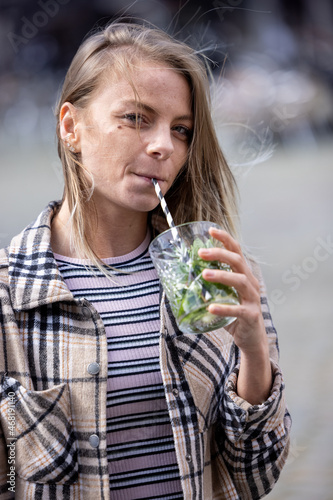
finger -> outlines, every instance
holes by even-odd
[[[210,304],[207,309],[212,314],[214,314],[218,316],[227,317],[233,317],[240,318],[244,317],[245,313],[244,312],[244,308],[240,305],[233,305],[221,304],[215,303],[217,304]]]
[[[220,283],[225,285],[234,287],[239,294],[242,300],[246,300],[250,302],[256,302],[260,301],[259,289],[253,285],[252,281],[244,274],[240,273],[218,270],[210,269],[206,269],[202,271],[202,276],[206,281],[216,283]]]
[[[216,227],[211,227],[209,230],[210,235],[219,241],[223,243],[226,249],[230,250],[239,254],[242,254],[242,252],[240,244],[227,232],[223,230],[215,228]]]
[[[201,259],[209,261],[212,260],[227,264],[231,267],[233,271],[247,273],[248,271],[248,267],[246,263],[244,258],[240,255],[227,249],[216,247],[214,248],[202,248],[198,250],[198,254]]]
[[[251,282],[254,288],[257,290],[259,286],[258,280],[256,278],[253,274],[246,261],[244,256],[228,250],[217,247],[213,248],[203,248],[198,250],[198,254],[201,259],[208,261],[218,261],[222,263],[228,264],[234,272],[239,273],[245,274]]]
[[[245,321],[245,324],[252,327],[259,324],[263,322],[262,314],[259,308],[253,307],[246,305],[241,304],[237,305],[224,304],[214,303],[215,304],[210,304],[207,308],[209,312],[218,316],[227,317],[233,317],[238,318],[243,321]]]

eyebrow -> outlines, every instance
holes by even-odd
[[[128,105],[134,105],[141,109],[146,111],[150,113],[158,114],[158,113],[155,108],[152,107],[147,104],[140,101],[130,100],[125,100],[121,103]],[[188,114],[180,115],[175,117],[175,120],[180,120],[193,121],[193,114],[191,113],[192,114]]]

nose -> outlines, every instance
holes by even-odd
[[[161,126],[153,130],[152,129],[146,149],[147,154],[152,157],[159,160],[166,160],[171,156],[174,151],[174,147],[171,134],[171,131],[169,127],[163,127]]]

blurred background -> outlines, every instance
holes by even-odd
[[[204,2],[175,0],[94,0],[0,0],[0,160],[1,175],[0,218],[0,247],[7,245],[13,236],[34,219],[50,200],[61,198],[63,188],[61,167],[56,154],[54,107],[66,69],[85,34],[94,27],[103,25],[115,16],[136,16],[151,22],[191,45],[210,59],[214,80],[212,87],[212,108],[219,139],[239,183],[243,242],[260,261],[267,286],[270,305],[280,339],[281,365],[285,375],[287,400],[293,417],[292,446],[288,462],[275,489],[268,497],[272,500],[333,500],[333,362],[333,300],[333,201],[333,4],[331,0],[210,0]]]

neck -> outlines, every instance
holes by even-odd
[[[101,210],[97,211],[97,225],[90,224],[91,228],[86,235],[91,247],[95,253],[100,259],[121,256],[131,252],[137,248],[143,241],[146,235],[147,229],[147,214],[138,212],[115,213],[115,211],[106,213]],[[70,217],[70,213],[66,199],[52,221],[51,240],[52,248],[54,252],[72,258],[82,258],[70,244],[70,228],[69,223]]]

